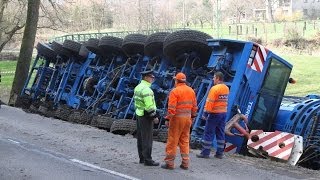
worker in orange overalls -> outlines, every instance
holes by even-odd
[[[199,158],[209,158],[211,148],[214,135],[216,136],[217,144],[217,150],[215,156],[217,158],[222,159],[225,145],[225,132],[224,132],[226,121],[227,104],[229,92],[229,88],[224,83],[224,77],[222,72],[216,72],[213,77],[214,85],[210,90],[206,100],[206,103],[204,108],[204,112],[202,116],[202,119],[206,120],[204,135],[202,139],[202,148],[201,153],[196,155]]]
[[[166,156],[164,160],[166,162],[160,167],[166,169],[174,169],[174,162],[177,150],[177,146],[179,146],[182,159],[182,164],[181,162],[180,168],[187,170],[189,166],[189,143],[190,129],[193,120],[196,116],[197,110],[197,105],[196,96],[194,90],[186,84],[186,75],[180,72],[175,77],[175,88],[170,91],[168,102],[168,109],[165,123],[168,128],[168,137],[166,147]]]

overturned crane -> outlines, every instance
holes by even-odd
[[[39,87],[39,81],[27,81],[25,88],[21,95],[22,104],[32,101],[35,107],[38,100],[44,103],[54,101],[47,108],[57,112],[55,116],[62,115],[61,119],[76,122],[82,122],[120,134],[135,133],[135,115],[133,109],[133,88],[142,79],[138,72],[151,69],[155,71],[156,80],[152,86],[155,93],[160,120],[160,124],[154,127],[155,133],[159,141],[165,141],[166,129],[164,125],[163,117],[166,112],[168,93],[173,86],[172,79],[177,72],[184,72],[188,77],[187,81],[196,92],[197,96],[199,111],[192,128],[191,137],[191,147],[199,147],[204,129],[204,124],[201,118],[205,101],[208,93],[213,84],[212,78],[215,71],[221,71],[225,77],[225,83],[230,89],[228,104],[227,121],[226,151],[242,153],[247,153],[248,148],[264,156],[272,154],[270,146],[249,146],[250,142],[260,143],[267,134],[282,134],[291,141],[293,136],[288,134],[303,137],[303,153],[300,159],[296,162],[301,165],[305,165],[315,169],[319,169],[320,159],[320,98],[315,95],[307,97],[283,97],[288,82],[293,82],[290,76],[292,65],[262,45],[252,42],[223,39],[215,39],[204,33],[191,30],[181,30],[172,33],[160,32],[147,36],[140,34],[127,35],[124,39],[108,37],[89,41],[82,44],[68,40],[64,42],[59,52],[55,41],[50,45],[39,45],[38,54],[45,62],[39,69],[50,69],[50,71],[40,71],[35,75],[39,80],[46,79]],[[289,141],[274,141],[282,151],[290,146]],[[79,57],[80,47],[86,47],[91,52]],[[71,117],[86,118],[80,121],[70,120],[69,114],[78,114],[74,111],[82,113]],[[74,61],[78,66],[77,70],[69,69]],[[258,137],[252,132],[261,132]],[[46,114],[39,104],[42,114]],[[33,87],[31,91],[26,87]],[[52,61],[55,56],[57,61]],[[59,59],[63,63],[57,63]]]

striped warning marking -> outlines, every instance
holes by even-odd
[[[224,152],[229,153],[236,153],[237,146],[236,146],[232,144],[227,142],[225,147]]]
[[[248,141],[247,145],[251,150],[262,151],[267,153],[269,157],[274,157],[279,159],[288,160],[291,154],[294,144],[295,139],[293,134],[288,133],[279,131],[271,132],[264,132],[261,130],[252,130],[250,134],[250,138],[251,137]],[[255,135],[258,137],[255,141],[253,137]]]
[[[250,57],[247,63],[248,63],[248,66],[253,70],[258,72],[262,72],[269,50],[261,45],[257,44],[254,44],[251,53]]]

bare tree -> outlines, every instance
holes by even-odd
[[[11,2],[8,0],[0,0],[0,52],[2,51],[4,47],[12,38],[16,33],[24,27],[25,23],[24,13],[23,13],[26,6],[26,4],[24,0],[15,1]]]
[[[229,4],[227,10],[227,15],[234,18],[236,23],[241,23],[241,20],[245,19],[247,15],[252,13],[252,10],[254,5],[255,4],[250,1],[236,0],[231,0]]]
[[[37,26],[39,17],[39,14],[40,0],[28,0],[28,2],[27,19],[22,42],[19,56],[16,68],[16,71],[10,95],[9,103],[7,104],[12,105],[14,105],[16,100],[23,88],[25,80],[26,80],[28,75],[32,54],[36,34],[37,30]]]
[[[194,18],[200,22],[201,28],[203,28],[205,23],[210,23],[212,18],[213,9],[213,5],[210,0],[201,0],[203,1],[199,1],[197,5],[197,9],[193,12],[195,12],[195,14]]]
[[[277,0],[265,0],[267,12],[267,20],[270,22],[274,22],[273,7],[278,3],[280,2]]]

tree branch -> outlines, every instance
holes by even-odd
[[[62,30],[51,25],[47,26],[39,26],[36,28],[41,29],[49,29],[58,31],[62,32],[67,33],[67,31]]]

